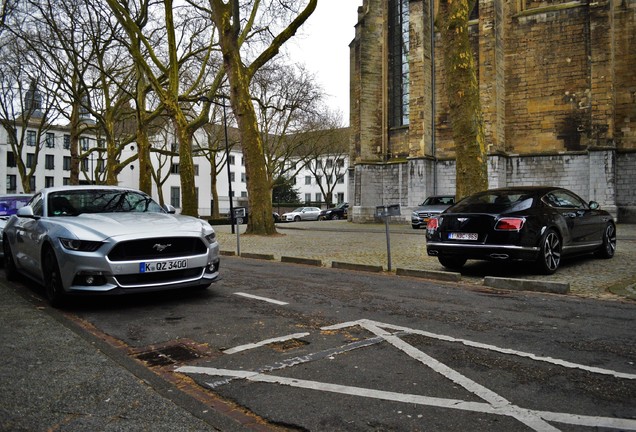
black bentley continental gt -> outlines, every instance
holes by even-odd
[[[599,208],[599,204],[593,200],[587,203],[574,193],[563,188],[535,186],[494,189],[474,194],[463,199],[443,212],[439,217],[430,219],[427,225],[427,252],[429,256],[436,256],[444,267],[454,270],[460,269],[468,259],[489,260],[515,260],[533,262],[540,274],[552,274],[558,269],[562,256],[594,252],[599,258],[613,258],[616,248],[616,224],[611,214]]]

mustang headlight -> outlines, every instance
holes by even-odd
[[[205,236],[206,240],[210,243],[214,243],[216,240],[216,234],[214,231],[206,235]]]
[[[60,242],[65,249],[76,251],[89,252],[93,252],[97,250],[102,244],[102,242],[94,241],[87,241],[75,239],[60,238]]]

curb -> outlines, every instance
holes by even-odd
[[[240,257],[246,258],[257,259],[269,260],[273,260],[275,259],[273,254],[269,254],[249,253],[242,253],[241,252]]]
[[[437,280],[446,281],[457,282],[461,281],[461,273],[451,272],[438,271],[420,270],[397,268],[396,271],[396,275],[401,276],[407,276],[414,277]]]
[[[341,262],[334,261],[332,264],[332,268],[363,271],[374,272],[382,272],[383,270],[382,266],[371,265],[357,264]]]
[[[496,277],[486,276],[483,282],[484,285],[494,288],[510,290],[532,291],[553,293],[558,294],[567,294],[570,289],[570,283],[551,282],[521,279],[500,278]]]
[[[300,264],[310,265],[322,267],[322,261],[317,259],[301,258],[295,257],[281,256],[281,262],[293,263]]]

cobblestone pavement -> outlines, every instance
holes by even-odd
[[[334,261],[347,263],[380,266],[387,272],[389,264],[387,243],[390,245],[391,271],[400,268],[413,270],[444,271],[437,259],[426,254],[425,230],[412,230],[411,225],[389,224],[388,242],[385,224],[357,224],[346,221],[322,221],[318,222],[297,222],[277,224],[278,235],[268,237],[243,234],[247,226],[240,224],[238,239],[236,234],[231,234],[231,226],[215,226],[223,254],[236,254],[238,245],[242,254],[259,254],[270,255],[279,261],[284,257],[302,258],[320,260],[325,267],[331,267]],[[552,276],[535,275],[531,266],[526,263],[512,263],[469,261],[462,270],[462,282],[480,285],[485,276],[504,277],[570,283],[570,295],[615,300],[636,301],[636,224],[618,224],[617,229],[618,240],[616,256],[609,260],[597,259],[591,256],[563,260],[561,268]]]

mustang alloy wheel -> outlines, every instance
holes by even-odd
[[[46,296],[51,306],[56,307],[60,306],[63,302],[65,296],[58,263],[54,251],[49,247],[44,254],[43,264],[45,281],[44,286]]]
[[[561,239],[556,231],[552,229],[548,229],[542,237],[540,248],[540,254],[537,261],[537,265],[540,272],[547,275],[555,273],[560,264],[562,247]]]
[[[15,264],[9,243],[6,237],[3,240],[4,264],[5,276],[8,281],[14,281],[18,278],[18,273]]]

